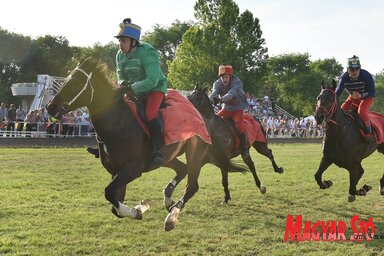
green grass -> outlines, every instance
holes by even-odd
[[[348,172],[333,165],[324,173],[324,178],[333,180],[334,186],[327,190],[320,190],[313,177],[321,157],[321,144],[271,144],[277,163],[285,168],[284,174],[274,173],[269,160],[252,150],[253,158],[261,181],[267,188],[267,193],[263,196],[256,188],[251,174],[231,173],[229,177],[232,200],[228,205],[221,204],[224,197],[219,169],[210,165],[204,166],[199,180],[200,189],[181,212],[176,229],[170,232],[163,231],[163,222],[167,214],[162,205],[162,190],[174,175],[173,171],[165,168],[145,174],[128,186],[125,204],[134,207],[141,199],[152,199],[156,203],[144,215],[144,219],[139,221],[126,218],[118,219],[110,211],[111,205],[104,199],[104,189],[110,180],[110,176],[97,161],[82,148],[34,148],[26,149],[0,148],[0,255],[271,255],[384,255],[384,239],[376,239],[370,242],[284,242],[285,222],[288,214],[303,216],[303,220],[335,220],[347,222],[347,239],[351,233],[350,222],[351,217],[358,214],[363,221],[373,217],[376,233],[384,233],[384,197],[378,194],[379,179],[383,174],[383,155],[376,152],[363,162],[365,173],[359,184],[359,188],[366,183],[375,188],[365,197],[358,197],[354,203],[347,203],[347,196],[349,183]],[[185,187],[185,181],[174,192],[174,199],[178,199]]]

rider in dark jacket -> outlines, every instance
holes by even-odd
[[[365,125],[365,140],[371,143],[375,141],[375,136],[372,132],[370,121],[368,115],[369,110],[374,101],[375,95],[375,85],[374,80],[372,76],[367,70],[361,69],[361,65],[358,57],[354,55],[354,56],[348,59],[348,67],[347,71],[342,75],[338,85],[336,89],[336,95],[339,97],[345,88],[350,94],[346,100],[340,107],[344,110],[357,110],[360,117],[363,121]]]

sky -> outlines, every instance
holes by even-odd
[[[274,56],[290,53],[309,53],[311,61],[327,58],[334,58],[345,67],[348,57],[355,55],[359,56],[363,68],[374,74],[384,71],[384,1],[378,0],[338,0],[234,0],[241,12],[248,10],[259,19],[269,56]],[[29,36],[34,39],[48,34],[54,36],[63,36],[68,39],[70,46],[92,46],[96,43],[106,44],[114,39],[119,29],[118,25],[125,18],[130,17],[134,23],[142,27],[142,34],[151,30],[155,24],[166,27],[176,20],[183,21],[196,21],[193,8],[197,0],[142,0],[138,1],[126,0],[93,1],[87,0],[69,0],[63,1],[41,0],[14,0],[3,2],[1,6],[0,27],[14,33]]]

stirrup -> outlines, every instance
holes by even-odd
[[[87,149],[87,153],[88,152],[93,155],[96,157],[94,158],[99,158],[99,149],[90,147],[87,147],[86,151]]]

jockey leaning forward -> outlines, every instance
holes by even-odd
[[[218,73],[219,79],[214,82],[212,94],[209,96],[210,100],[214,102],[214,104],[223,103],[224,107],[218,113],[218,115],[224,118],[231,118],[235,123],[240,141],[240,150],[242,157],[249,157],[249,150],[247,146],[246,138],[246,134],[244,128],[244,109],[246,109],[248,105],[245,94],[243,90],[243,83],[238,77],[233,75],[233,70],[232,66],[228,65],[220,65],[218,69]]]
[[[372,129],[368,115],[370,108],[374,101],[375,95],[375,85],[374,80],[371,74],[365,69],[361,69],[361,65],[358,57],[354,55],[354,56],[348,59],[347,72],[343,73],[341,77],[338,85],[336,89],[336,94],[338,98],[345,88],[348,92],[350,94],[346,100],[341,106],[342,110],[357,110],[358,113],[365,125],[365,133],[364,140],[371,143],[375,142],[375,135],[373,134]]]

